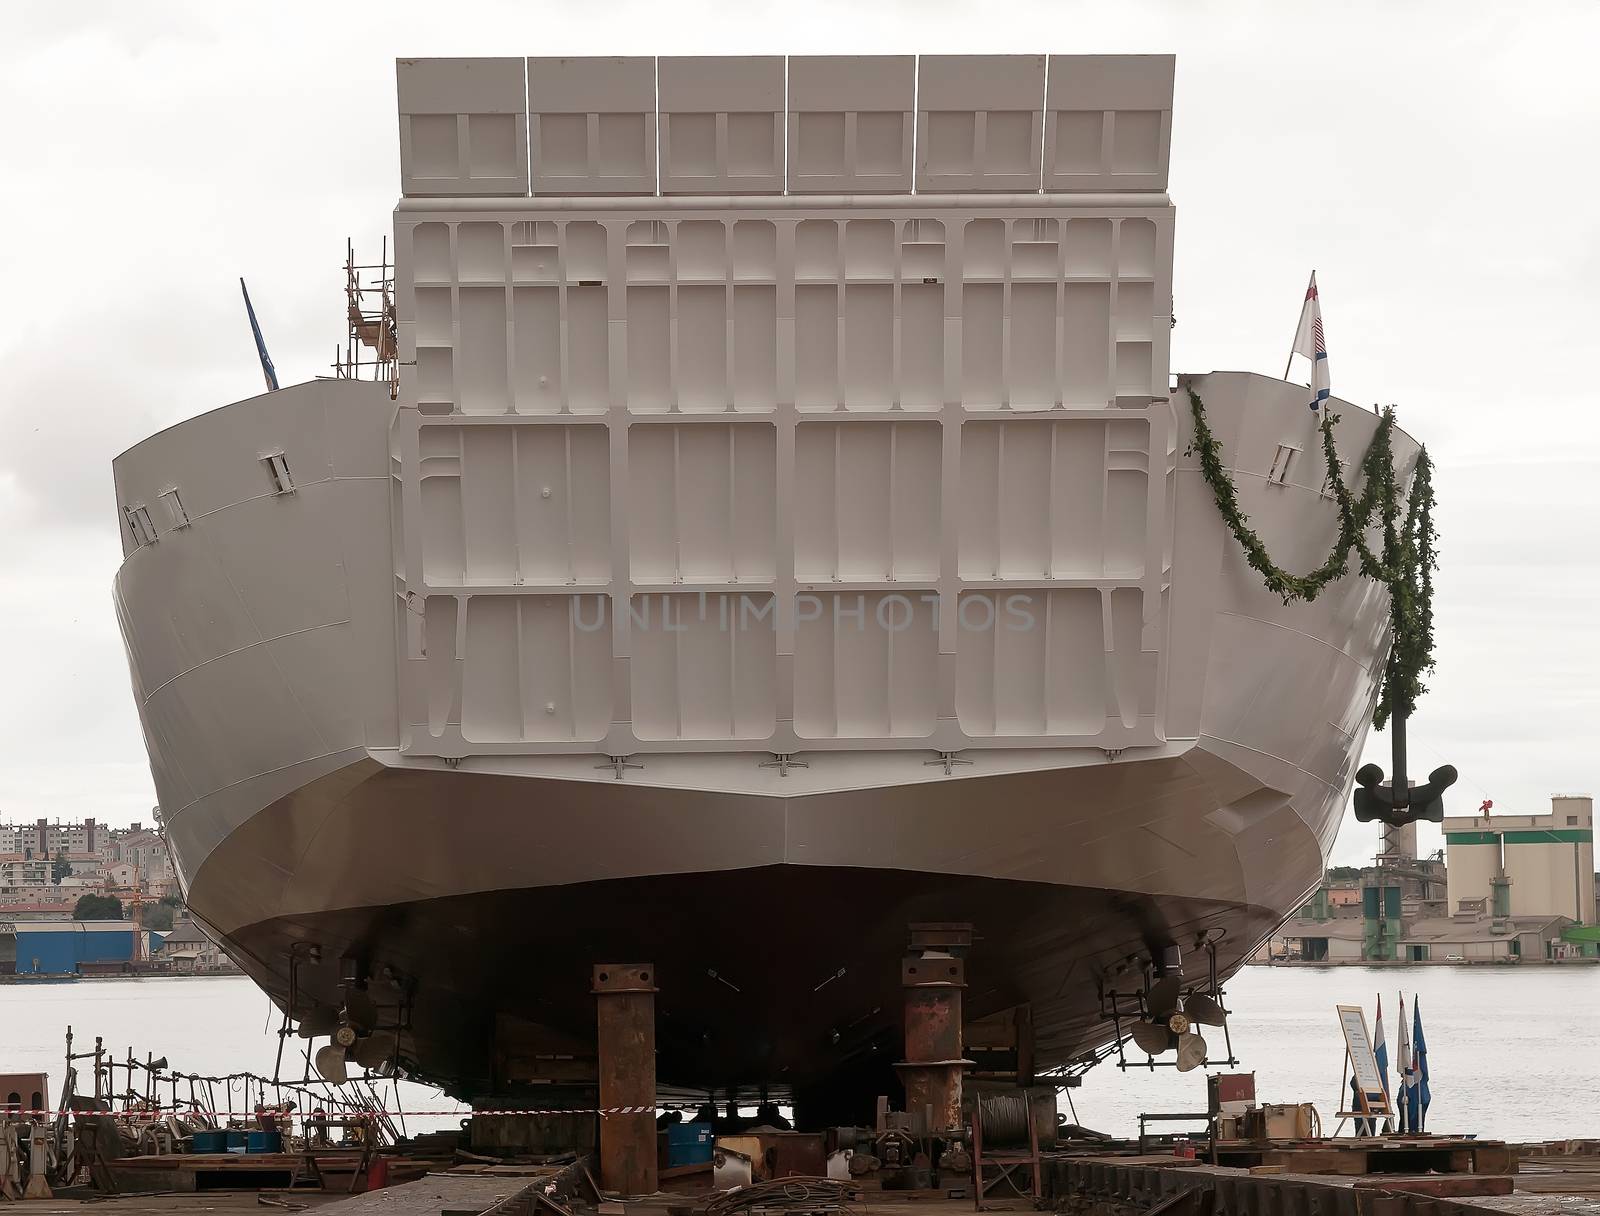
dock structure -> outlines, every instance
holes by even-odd
[[[1385,1138],[1381,1145],[1283,1145],[1262,1150],[1283,1160],[1277,1164],[1229,1166],[1163,1155],[1055,1156],[1047,1165],[1047,1195],[1054,1210],[1110,1216],[1351,1216],[1466,1216],[1471,1212],[1534,1216],[1554,1212],[1593,1211],[1600,1203],[1600,1161],[1590,1144],[1587,1153],[1564,1153],[1559,1146],[1517,1146],[1444,1137]],[[1470,1167],[1432,1172],[1426,1162],[1441,1157]]]
[[[1540,1216],[1600,1211],[1600,1140],[1525,1145],[1464,1135],[1406,1133],[1345,1137],[1310,1134],[1311,1107],[1256,1104],[1251,1074],[1219,1075],[1208,1086],[1207,1114],[1141,1115],[1142,1136],[1124,1141],[1058,1123],[1052,1086],[1032,1077],[1024,1027],[1013,1028],[1014,1075],[1002,1069],[995,1026],[975,1025],[968,1059],[961,1000],[967,979],[961,953],[973,936],[972,925],[911,924],[910,949],[899,964],[903,983],[905,1110],[881,1098],[875,1126],[793,1132],[765,1097],[755,1119],[738,1119],[735,1094],[725,1115],[708,1102],[686,1121],[656,1083],[657,985],[652,963],[594,965],[596,1106],[541,1123],[540,1112],[477,1112],[458,1129],[405,1137],[379,1104],[366,1111],[299,1087],[311,1110],[261,1096],[252,1113],[162,1103],[163,1086],[184,1075],[162,1059],[116,1061],[97,1039],[94,1051],[67,1050],[67,1061],[93,1060],[93,1086],[69,1078],[57,1110],[50,1110],[43,1077],[12,1077],[27,1098],[0,1107],[0,1196],[51,1203],[51,1214],[92,1200],[99,1216],[182,1216],[204,1198],[206,1211],[228,1213],[245,1204],[342,1216],[920,1216],[975,1210],[1048,1210],[1082,1216]],[[565,1150],[553,1140],[585,1115],[596,1130]],[[488,1143],[473,1140],[478,1117],[500,1116]],[[1203,1121],[1203,1133],[1160,1131],[1180,1120]],[[515,1144],[531,1127],[536,1148]]]
[[[984,1209],[1043,1209],[1083,1216],[1490,1216],[1545,1216],[1556,1213],[1588,1213],[1600,1205],[1600,1161],[1591,1142],[1585,1152],[1564,1152],[1562,1146],[1490,1146],[1483,1159],[1488,1165],[1494,1152],[1506,1153],[1503,1172],[1320,1172],[1315,1154],[1337,1151],[1301,1145],[1302,1165],[1217,1166],[1195,1159],[1153,1154],[1049,1154],[1044,1161],[1045,1193],[1037,1203],[985,1201]],[[764,1187],[741,1209],[735,1192],[687,1192],[679,1188],[626,1202],[587,1195],[583,1185],[566,1194],[559,1184],[560,1166],[476,1166],[483,1173],[441,1172],[378,1192],[354,1195],[300,1189],[290,1193],[233,1189],[191,1194],[130,1194],[94,1198],[96,1216],[180,1216],[200,1209],[213,1216],[272,1207],[316,1211],[321,1216],[570,1216],[607,1209],[632,1216],[729,1216],[756,1211],[772,1213],[832,1212],[840,1216],[949,1216],[974,1209],[970,1197],[886,1192],[851,1187],[833,1204],[803,1198],[804,1185],[796,1185],[788,1202]],[[75,1208],[80,1200],[58,1199],[51,1212]],[[1397,1145],[1382,1151],[1394,1156],[1414,1149]],[[1446,1146],[1463,1142],[1437,1137]]]

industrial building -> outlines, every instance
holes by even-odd
[[[1563,933],[1573,922],[1559,915],[1493,916],[1481,907],[1468,906],[1447,917],[1432,917],[1407,924],[1400,939],[1400,959],[1412,962],[1512,962],[1527,958],[1531,960],[1552,959],[1566,954],[1561,946]]]
[[[1572,919],[1558,915],[1494,916],[1477,900],[1447,916],[1436,903],[1418,918],[1392,915],[1397,887],[1371,886],[1381,915],[1367,917],[1360,908],[1350,914],[1314,901],[1279,929],[1271,959],[1326,963],[1441,962],[1457,963],[1547,961],[1592,955],[1592,947],[1571,938]]]
[[[1445,818],[1442,825],[1446,840],[1449,908],[1453,913],[1480,900],[1491,915],[1518,917],[1563,916],[1581,924],[1593,924],[1596,918],[1593,843],[1593,798],[1585,795],[1555,795],[1548,815],[1477,815]]]
[[[223,971],[237,972],[238,968],[223,952],[218,944],[185,912],[179,912],[175,917],[172,929],[158,945],[154,945],[151,956],[153,961],[169,965],[173,971],[180,973],[197,973]]]
[[[1269,957],[1314,962],[1506,962],[1595,958],[1600,952],[1600,917],[1596,914],[1591,797],[1557,794],[1549,814],[1527,816],[1478,814],[1444,819],[1445,856],[1418,858],[1414,824],[1385,830],[1377,865],[1364,868],[1357,881],[1326,881],[1277,932]]]
[[[157,932],[140,929],[130,921],[105,920],[101,921],[0,921],[0,973],[67,975],[79,973],[85,965],[130,962],[135,958],[135,941],[139,944],[138,958],[150,958],[150,947],[160,945],[163,935]]]

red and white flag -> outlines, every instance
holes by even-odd
[[[1299,324],[1291,351],[1291,363],[1294,354],[1304,355],[1311,361],[1313,372],[1312,387],[1315,393],[1309,408],[1318,409],[1330,396],[1327,354],[1316,277],[1313,271],[1306,293]]]

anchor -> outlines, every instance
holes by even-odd
[[[1458,780],[1458,771],[1454,766],[1446,764],[1432,771],[1426,783],[1411,787],[1407,775],[1407,746],[1406,730],[1409,714],[1393,713],[1390,722],[1394,777],[1388,787],[1381,786],[1385,774],[1380,766],[1372,764],[1363,765],[1355,774],[1354,811],[1359,822],[1378,820],[1397,827],[1422,819],[1440,823],[1444,817],[1443,793]]]

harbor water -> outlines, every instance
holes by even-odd
[[[1593,1011],[1600,994],[1600,968],[1572,965],[1504,967],[1250,967],[1229,982],[1227,1000],[1238,1071],[1255,1071],[1259,1101],[1279,1103],[1315,1102],[1329,1132],[1336,1125],[1343,1046],[1334,1006],[1360,1003],[1371,1021],[1380,991],[1391,1062],[1398,1055],[1398,997],[1420,995],[1433,1085],[1428,1130],[1520,1141],[1600,1135],[1600,1105],[1593,1096],[1600,1072],[1600,1037],[1593,1033]],[[74,1025],[78,1050],[91,1050],[96,1034],[116,1057],[166,1055],[175,1070],[210,1075],[247,1071],[271,1075],[278,1044],[276,1019],[265,996],[244,977],[192,977],[0,984],[0,1071],[49,1071],[53,1098],[60,1094],[64,1027]],[[1135,1133],[1139,1112],[1204,1110],[1206,1088],[1200,1072],[1136,1068],[1119,1073],[1114,1058],[1086,1075],[1083,1086],[1062,1096],[1062,1110],[1079,1123],[1121,1136]],[[462,1109],[453,1101],[421,1085],[384,1083],[385,1102],[406,1111],[410,1130],[452,1126],[460,1114],[417,1114]],[[292,1036],[285,1044],[283,1076],[299,1079],[305,1072],[304,1041]],[[1222,1032],[1204,1027],[1213,1055],[1223,1054]]]
[[[1426,1130],[1517,1141],[1600,1136],[1600,1106],[1593,1093],[1600,1074],[1600,1038],[1593,1032],[1593,1012],[1600,995],[1600,968],[1585,964],[1570,965],[1367,967],[1246,967],[1225,986],[1230,1029],[1239,1071],[1256,1073],[1258,1101],[1274,1103],[1314,1102],[1328,1134],[1336,1125],[1344,1046],[1334,1007],[1361,1004],[1371,1027],[1380,993],[1391,1071],[1398,1067],[1398,998],[1404,992],[1409,1023],[1414,996],[1420,995],[1432,1090]],[[1197,1071],[1182,1075],[1173,1068],[1116,1070],[1115,1057],[1087,1074],[1082,1087],[1069,1093],[1081,1124],[1121,1135],[1134,1134],[1140,1112],[1205,1110],[1205,1084]],[[1202,1028],[1213,1057],[1225,1055],[1221,1029]],[[1067,1094],[1060,1102],[1071,1118]],[[1182,1124],[1152,1129],[1176,1131]]]
[[[131,1049],[137,1060],[166,1056],[171,1070],[207,1077],[246,1072],[272,1077],[278,1050],[280,1015],[253,982],[242,975],[12,982],[0,985],[0,1072],[49,1072],[52,1105],[59,1101],[64,1068],[65,1029],[73,1026],[74,1052],[93,1051],[95,1036],[102,1036],[109,1057],[125,1062]],[[429,1087],[405,1082],[382,1081],[379,1090],[387,1109],[403,1112],[466,1112],[464,1107]],[[281,1077],[299,1082],[307,1073],[306,1049],[321,1046],[292,1035],[284,1040]],[[222,1081],[211,1085],[216,1107],[243,1110],[252,1110],[260,1091],[253,1086],[247,1099],[244,1082],[235,1080],[229,1093]],[[409,1132],[455,1126],[462,1114],[403,1115]],[[77,1064],[84,1088],[92,1086],[89,1060]],[[126,1070],[116,1070],[118,1092],[126,1087]],[[180,1085],[179,1098],[188,1099],[187,1083]],[[135,1084],[143,1093],[143,1079],[135,1072]],[[163,1086],[163,1098],[170,1100],[171,1086]],[[267,1098],[275,1099],[269,1084]]]

